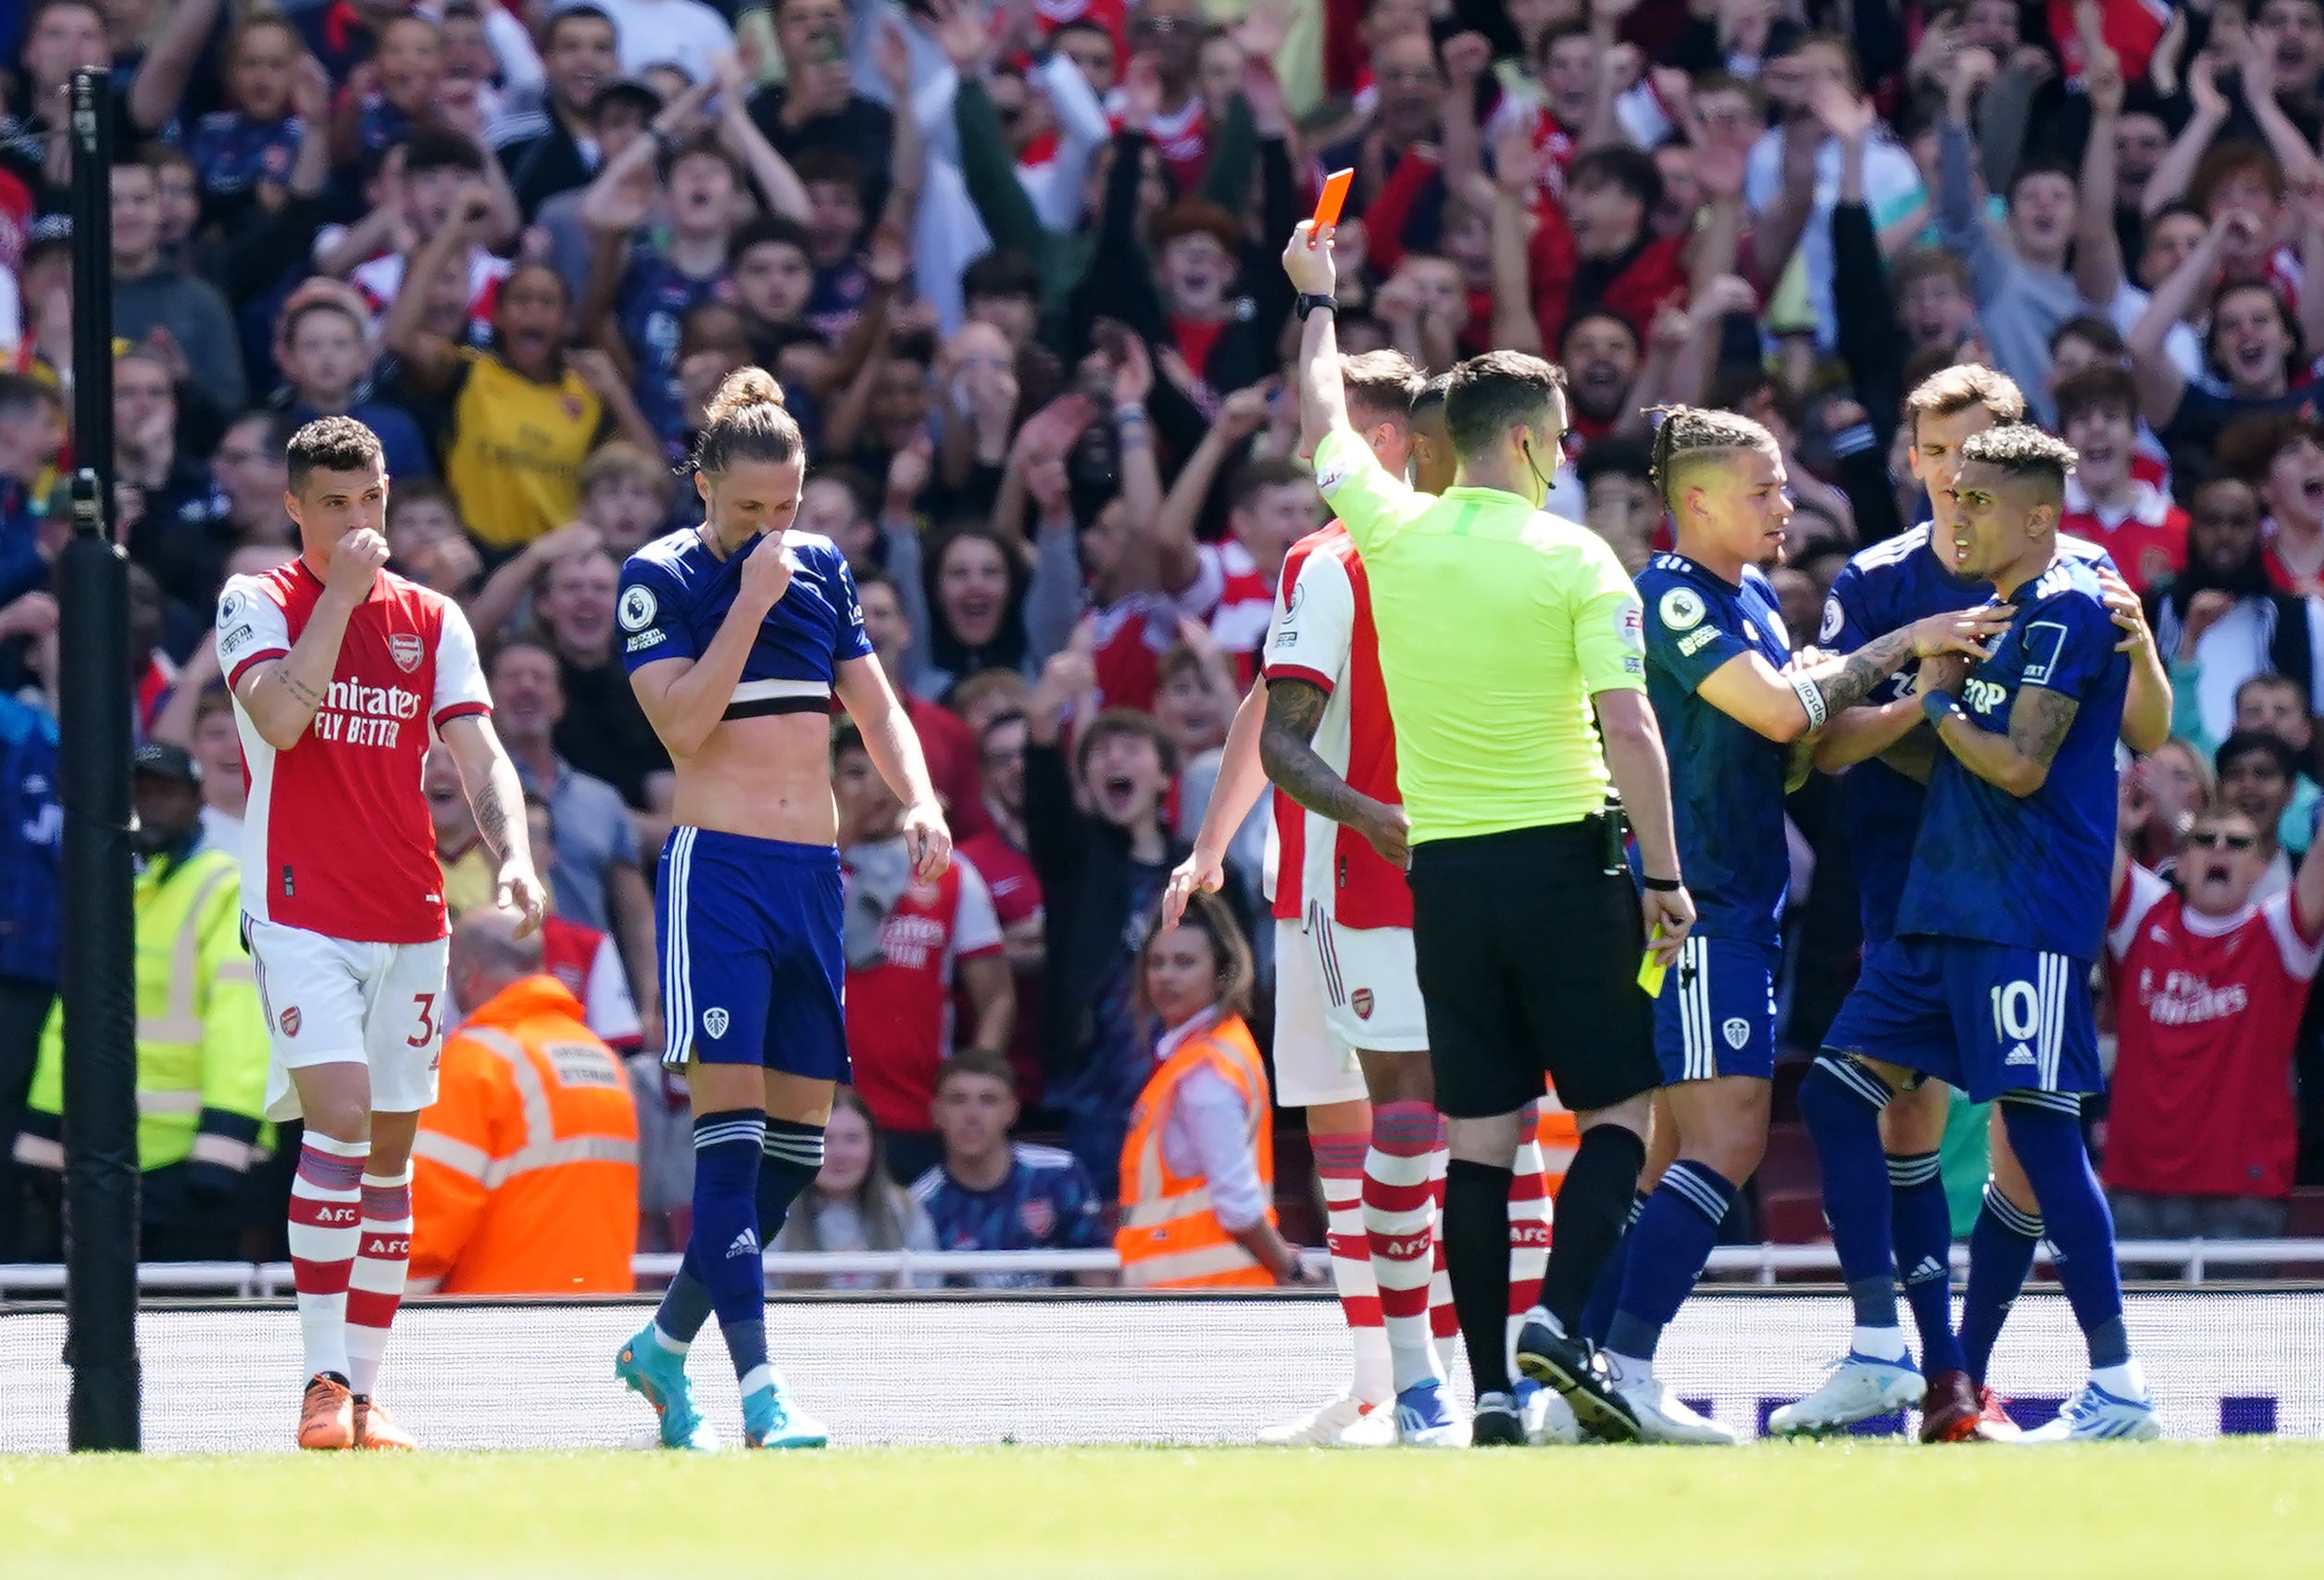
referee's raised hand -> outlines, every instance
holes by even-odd
[[[1336,281],[1332,239],[1336,227],[1327,226],[1318,232],[1311,220],[1299,221],[1281,258],[1288,276],[1298,293],[1330,297],[1334,292]]]

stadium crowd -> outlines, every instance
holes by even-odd
[[[1339,347],[1420,382],[1493,346],[1539,352],[1566,370],[1571,420],[1549,506],[1603,535],[1633,574],[1668,536],[1648,470],[1653,407],[1681,402],[1748,414],[1779,436],[1797,505],[1773,580],[1794,648],[1834,634],[1826,595],[1849,560],[1928,517],[1905,396],[1945,368],[1989,365],[2080,455],[2065,528],[2104,546],[2143,601],[2175,692],[2170,741],[2125,771],[2121,835],[2138,864],[2111,934],[2112,1098],[2085,1116],[2125,1236],[2282,1234],[2297,1181],[2324,1185],[2324,1010],[2309,1012],[2313,947],[2293,934],[2265,972],[2211,945],[2291,886],[2318,834],[2317,698],[2324,683],[2324,4],[1878,0],[786,0],[727,10],[702,0],[341,0],[278,10],[205,0],[41,0],[18,14],[0,142],[0,1261],[55,1259],[60,1133],[55,562],[74,449],[64,83],[82,65],[114,73],[115,520],[131,558],[138,742],[140,1117],[148,1258],[278,1257],[293,1147],[261,1122],[267,1038],[232,902],[245,779],[210,624],[221,582],[294,556],[282,453],[299,422],[345,412],[376,431],[388,456],[392,568],[461,602],[482,649],[498,731],[524,778],[555,919],[537,947],[486,917],[456,928],[442,1097],[419,1143],[414,1280],[448,1290],[628,1288],[628,1249],[681,1246],[693,1163],[683,1081],[662,1068],[653,865],[672,823],[669,761],[623,674],[622,559],[700,514],[683,462],[714,391],[748,364],[774,370],[810,447],[799,527],[831,538],[853,567],[870,646],[908,708],[959,846],[942,880],[915,882],[895,800],[850,729],[835,732],[854,1089],[833,1117],[823,1172],[775,1249],[1107,1246],[1135,1105],[1179,1024],[1149,935],[1170,870],[1187,856],[1275,609],[1284,556],[1325,514],[1299,439],[1292,287],[1274,257],[1328,169],[1356,172],[1337,242]],[[1813,776],[1791,797],[1780,1037],[1796,1074],[1853,982],[1863,940],[1836,777]],[[1271,971],[1264,809],[1231,844],[1215,966],[1252,950],[1261,1048]],[[634,1171],[560,1198],[506,1171],[546,1085],[556,1127]],[[426,783],[448,904],[490,912],[494,871],[448,760]],[[1943,1169],[1965,1231],[1986,1180],[1984,1117],[1957,1103]],[[1768,1168],[1725,1233],[1787,1233],[1784,1170]],[[1310,1182],[1262,1144],[1254,1174],[1296,1222]]]

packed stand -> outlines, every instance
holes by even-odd
[[[626,1251],[682,1244],[690,1168],[683,1083],[662,1070],[654,864],[672,823],[669,761],[624,679],[620,561],[699,514],[683,462],[712,392],[747,364],[773,370],[811,447],[798,524],[845,553],[873,651],[906,702],[960,846],[941,882],[916,883],[891,794],[845,727],[831,754],[846,879],[847,1035],[856,1072],[816,1188],[775,1249],[1103,1248],[1130,1160],[1210,1178],[1220,1219],[1270,1225],[1306,1179],[1219,1139],[1268,1107],[1267,816],[1232,842],[1222,904],[1157,939],[1159,897],[1201,821],[1294,542],[1325,520],[1284,381],[1298,326],[1278,250],[1331,169],[1356,172],[1338,241],[1340,345],[1427,380],[1488,347],[1538,351],[1566,370],[1572,418],[1550,506],[1600,533],[1634,574],[1668,533],[1647,469],[1656,407],[1681,402],[1748,413],[1780,436],[1797,504],[1775,585],[1794,648],[1835,633],[1834,578],[1929,514],[1919,471],[1944,459],[1904,402],[1933,371],[1985,363],[2080,453],[2067,527],[2103,546],[2143,603],[2176,694],[2168,742],[2126,771],[2120,835],[2133,863],[2110,934],[2115,1091],[2092,1128],[2127,1236],[2284,1233],[2298,1180],[2324,1183],[2324,1063],[2309,989],[2324,929],[2293,898],[2318,816],[2316,701],[2324,684],[2324,4],[1784,5],[1769,0],[1263,0],[1237,18],[1187,0],[714,6],[696,0],[335,2],[235,16],[217,0],[45,0],[22,13],[0,149],[0,670],[8,906],[0,960],[0,1260],[53,1260],[58,1235],[56,559],[73,367],[62,94],[75,67],[113,70],[115,521],[130,555],[138,740],[140,1091],[147,1257],[277,1256],[289,1149],[260,1116],[264,1040],[231,909],[244,780],[209,626],[222,581],[291,558],[282,449],[297,423],[345,412],[376,431],[388,456],[392,568],[463,603],[484,653],[499,733],[523,776],[556,918],[536,945],[484,922],[456,933],[443,1098],[421,1133],[415,1276],[454,1292],[627,1287]],[[1809,1055],[1854,976],[1862,938],[1836,779],[1813,778],[1792,797],[1781,1041]],[[520,1062],[590,1091],[579,1125],[636,1174],[609,1198],[493,1168]],[[1165,1125],[1137,1105],[1197,1011],[1249,1046],[1248,1075],[1187,1092]],[[428,793],[451,909],[489,907],[494,877],[452,764],[430,763]],[[1981,1122],[1957,1114],[1944,1169],[1966,1228],[1985,1174]],[[509,1222],[569,1223],[547,1259]],[[1416,421],[1416,482],[1451,467]]]

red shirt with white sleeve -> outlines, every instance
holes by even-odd
[[[851,965],[844,979],[846,1033],[855,1086],[881,1128],[925,1134],[933,1128],[931,1107],[941,1065],[953,1047],[952,988],[957,962],[1000,954],[1004,941],[991,894],[973,863],[956,857],[933,884],[910,883],[881,925],[881,963],[865,969]],[[842,869],[852,885],[855,874],[843,857]]]
[[[638,1050],[643,1039],[643,1024],[626,977],[626,970],[610,935],[552,912],[544,918],[542,932],[544,971],[557,979],[584,1006],[584,1023],[615,1051],[625,1054]]]
[[[449,929],[432,829],[421,786],[421,766],[434,729],[457,717],[490,714],[489,696],[471,629],[457,605],[435,592],[382,570],[369,596],[350,618],[324,702],[295,746],[281,751],[267,743],[235,697],[247,793],[242,867],[243,907],[247,916],[349,942],[419,944],[445,936]],[[256,664],[287,656],[312,616],[325,584],[300,558],[265,573],[229,578],[219,600],[215,637],[219,663],[231,689]]]
[[[1315,751],[1357,792],[1384,802],[1399,803],[1393,728],[1382,678],[1364,568],[1345,527],[1335,522],[1299,540],[1286,555],[1265,668],[1270,681],[1297,679],[1320,687],[1329,696],[1313,741]],[[1314,907],[1341,928],[1412,927],[1412,901],[1405,875],[1381,857],[1360,834],[1302,808],[1279,790],[1274,793],[1271,840],[1277,850],[1272,915],[1281,920],[1297,920]]]
[[[2190,517],[2153,483],[2134,477],[2131,504],[2124,509],[2098,508],[2076,479],[2068,476],[2060,532],[2104,546],[2133,590],[2142,593],[2185,569]]]
[[[2291,1191],[2297,1145],[2293,1076],[2294,1045],[2309,984],[2324,957],[2324,934],[2306,935],[2292,892],[2280,893],[2226,917],[2209,917],[2189,910],[2179,894],[2155,874],[2134,864],[2111,910],[2107,947],[2112,959],[2118,1047],[2102,1173],[2108,1187],[2162,1195],[2281,1198]]]

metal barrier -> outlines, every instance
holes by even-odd
[[[1111,1249],[1029,1251],[771,1252],[764,1258],[768,1279],[828,1276],[879,1277],[890,1287],[911,1288],[917,1277],[968,1278],[984,1274],[1066,1277],[1078,1273],[1118,1272],[1118,1259]],[[2177,1267],[2179,1282],[2193,1287],[2249,1268],[2278,1270],[2298,1265],[2324,1268],[2324,1238],[2267,1240],[2189,1240],[2122,1242],[2117,1248],[2119,1262],[2137,1268]],[[288,1262],[144,1263],[139,1269],[140,1290],[147,1297],[189,1296],[245,1299],[287,1298],[294,1290]],[[1786,1277],[1839,1273],[1836,1256],[1830,1244],[1771,1244],[1717,1248],[1710,1258],[1709,1273],[1773,1286]],[[64,1266],[56,1264],[0,1264],[0,1299],[59,1297],[67,1285]],[[632,1270],[642,1287],[656,1287],[675,1273],[681,1259],[671,1252],[633,1257]],[[1302,1253],[1311,1271],[1329,1273],[1328,1252],[1311,1248]],[[1955,1245],[1951,1260],[1957,1272],[1968,1263],[1966,1245]],[[2049,1260],[2046,1241],[2040,1260]]]

